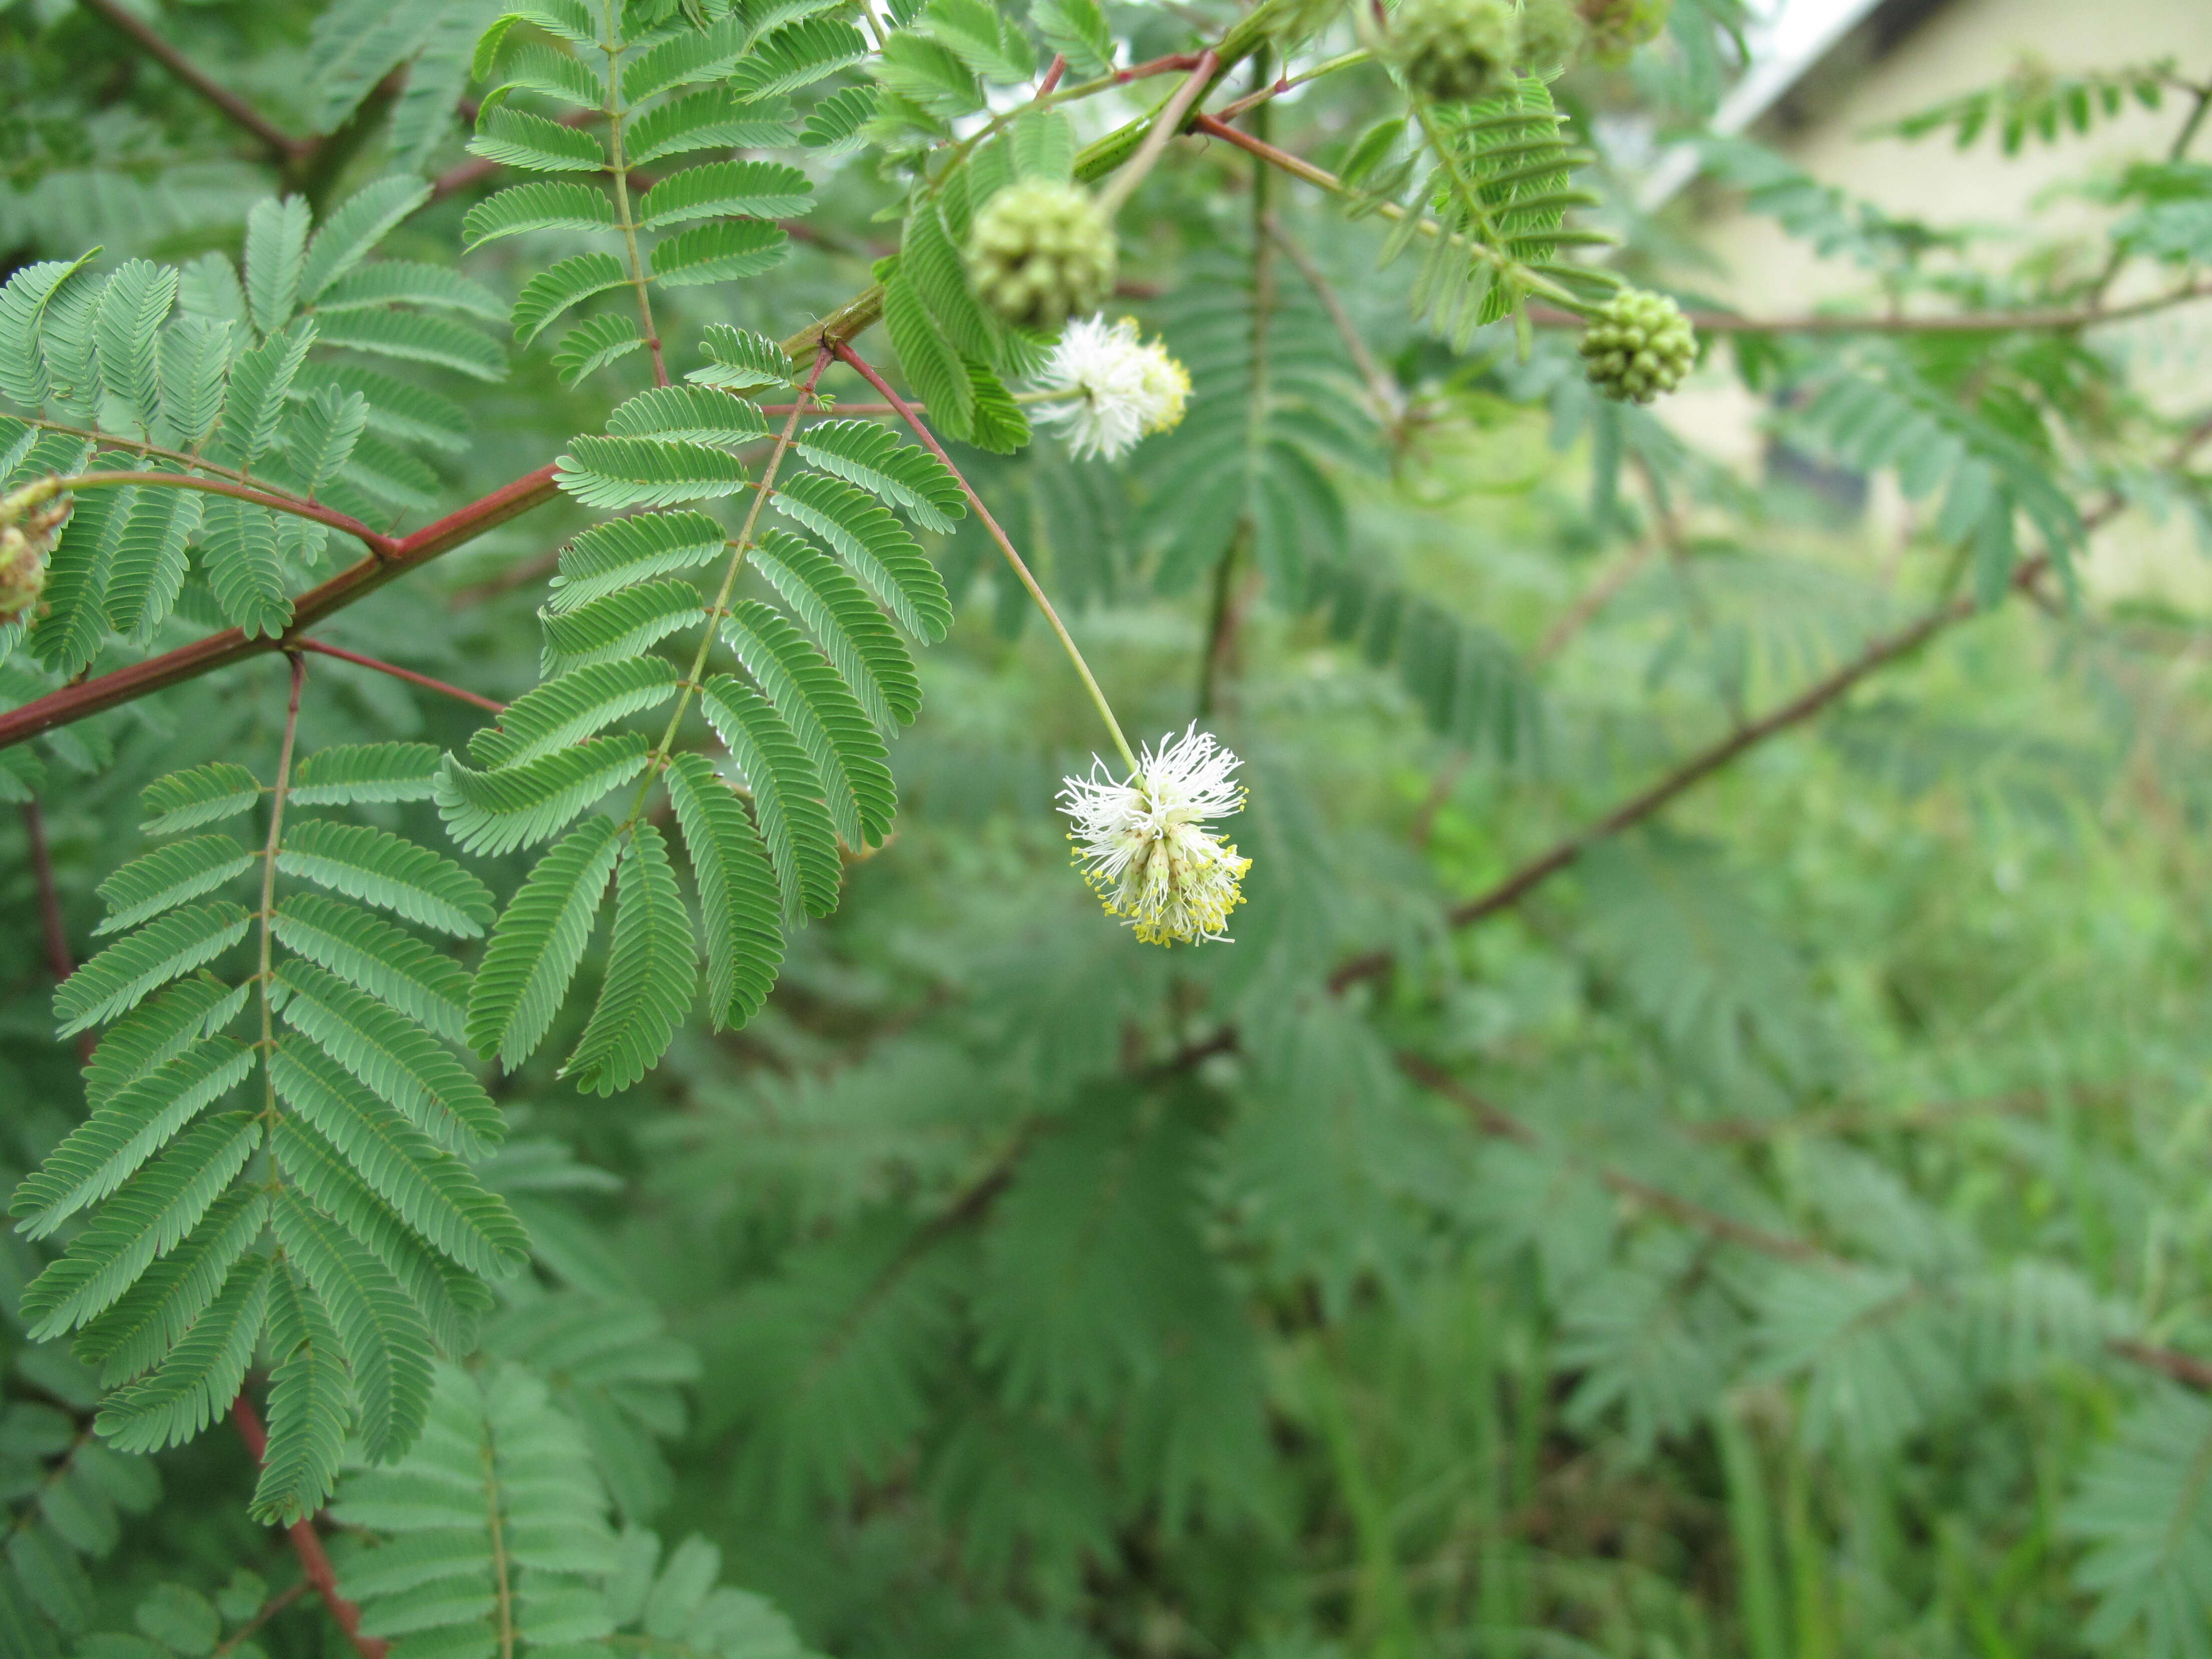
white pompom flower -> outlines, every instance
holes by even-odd
[[[1160,341],[1142,342],[1133,318],[1109,324],[1101,315],[1067,323],[1041,379],[1043,390],[1068,398],[1041,406],[1038,414],[1063,432],[1078,458],[1093,455],[1117,460],[1147,434],[1170,430],[1182,420],[1191,390],[1188,373]]]
[[[1059,800],[1072,822],[1075,860],[1109,915],[1122,917],[1141,943],[1166,945],[1227,940],[1224,929],[1230,912],[1243,900],[1239,884],[1252,863],[1206,826],[1206,821],[1236,813],[1245,805],[1246,791],[1232,780],[1238,758],[1194,724],[1180,740],[1164,733],[1158,749],[1144,749],[1134,776],[1117,781],[1096,757],[1090,778],[1067,777]]]

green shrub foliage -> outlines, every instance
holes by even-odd
[[[2212,1644],[2212,1332],[2204,1316],[2202,617],[2141,547],[2212,534],[2203,387],[2179,384],[2212,265],[2204,65],[2024,66],[1887,130],[2057,168],[2124,117],[2142,149],[2020,191],[2064,223],[1929,225],[1857,200],[1711,118],[1742,64],[1733,1],[1098,5],[1096,0],[234,0],[154,8],[0,8],[10,168],[0,185],[0,1158],[12,1196],[0,1291],[0,1659],[1234,1656],[2203,1655]],[[1158,753],[1196,721],[1236,752],[1235,940],[1157,951],[1097,915],[1069,869],[1055,779],[1123,777],[1122,733]],[[1720,202],[1772,218],[1834,272],[1820,313],[1743,318],[1693,288],[1698,216]],[[1761,400],[1771,464],[1723,465],[1657,400],[1690,380]],[[1188,823],[1145,825],[1132,888],[1189,880]],[[1701,176],[1655,214],[1650,135]]]

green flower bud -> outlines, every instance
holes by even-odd
[[[48,478],[0,500],[0,623],[10,623],[35,611],[46,581],[48,556],[75,503],[66,495],[54,500],[58,481]]]
[[[1520,17],[1520,63],[1534,74],[1568,66],[1582,50],[1587,33],[1586,27],[1570,0],[1525,0]]]
[[[1519,52],[1519,21],[1508,0],[1402,0],[1390,18],[1389,31],[1392,55],[1406,81],[1415,92],[1439,103],[1468,102],[1492,94],[1510,85]]]
[[[1580,11],[1587,27],[1587,48],[1591,57],[1601,62],[1613,64],[1625,62],[1636,47],[1654,39],[1667,22],[1672,0],[1581,0]]]
[[[1589,380],[1610,398],[1644,404],[1679,386],[1696,361],[1697,344],[1692,327],[1673,300],[1659,294],[1631,289],[1616,295],[1588,324],[1579,345]]]
[[[1012,324],[1043,330],[1056,329],[1071,315],[1094,311],[1111,289],[1116,259],[1112,228],[1094,198],[1076,185],[1031,179],[1006,185],[994,195],[975,216],[967,247],[968,272],[977,292],[1000,315]]]

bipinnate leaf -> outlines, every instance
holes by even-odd
[[[896,632],[849,571],[801,538],[775,529],[759,536],[750,557],[811,631],[878,728],[911,723],[921,706],[921,686],[911,659]]]
[[[637,1081],[660,1056],[695,1000],[697,963],[688,912],[671,866],[664,838],[649,821],[632,824],[617,866],[613,935],[599,1001],[561,1074],[585,1091],[610,1095]]]
[[[476,1051],[513,1072],[536,1049],[551,1023],[579,964],[619,850],[611,821],[599,817],[580,824],[540,859],[498,921],[471,988],[466,1040]]]

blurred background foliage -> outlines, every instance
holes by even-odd
[[[1456,349],[1407,321],[1406,265],[1376,270],[1381,231],[1221,142],[1176,148],[1123,217],[1124,301],[1194,371],[1192,416],[1121,465],[954,451],[1061,604],[1133,735],[1206,719],[1246,760],[1252,803],[1230,830],[1255,862],[1233,946],[1154,952],[1102,919],[1071,872],[1050,793],[1097,741],[1080,690],[971,521],[931,545],[960,614],[894,762],[905,811],[895,838],[848,867],[841,910],[798,933],[769,1008],[738,1034],[684,1033],[662,1066],[611,1102],[580,1097],[543,1057],[492,1085],[514,1134],[483,1173],[531,1230],[535,1258],[441,1389],[482,1388],[568,1437],[592,1524],[620,1535],[605,1644],[652,1653],[1079,1656],[2026,1656],[2212,1650],[2212,1235],[2203,834],[2212,737],[2202,587],[2136,579],[2128,548],[2208,521],[2203,382],[2158,394],[2125,326],[1714,331],[1698,386],[1756,400],[1754,465],[1729,455],[1727,418],[1600,404],[1558,331],[1486,327]],[[27,0],[0,10],[0,245],[8,258],[234,255],[250,204],[282,188],[323,207],[390,169],[441,180],[385,252],[449,265],[484,179],[461,150],[467,46],[496,7],[220,0],[143,9],[151,27],[286,135],[336,135],[274,157],[94,6]],[[2133,158],[2082,161],[2059,226],[1892,219],[1736,131],[1705,143],[1704,181],[1661,206],[1645,182],[1742,84],[1745,21],[1729,0],[1680,0],[1656,43],[1559,84],[1639,280],[1718,294],[1704,230],[1746,200],[1841,268],[1835,291],[1897,314],[2095,311],[2205,276],[2212,174],[2187,150],[2212,58],[2154,73]],[[8,1322],[0,1471],[10,1510],[0,1650],[100,1659],[346,1650],[283,1534],[247,1522],[252,1462],[227,1430],[147,1460],[93,1438],[91,1373]],[[99,883],[137,848],[137,791],[176,766],[274,752],[286,676],[271,655],[52,733],[35,791],[68,948],[88,953]],[[507,702],[536,684],[543,578],[583,514],[555,502],[331,620],[319,637]],[[11,1182],[79,1119],[78,1052],[52,1039],[39,869],[15,805],[0,823],[0,1086]],[[901,189],[866,153],[822,165],[810,235],[774,276],[680,292],[665,331],[688,343],[716,320],[782,336],[866,285]],[[542,465],[632,386],[518,350],[502,380],[462,388],[473,441],[432,456],[422,520]],[[461,704],[319,656],[300,717],[302,748],[404,737],[459,750],[481,717]],[[2014,78],[1907,154],[1924,170],[1991,167],[2011,107],[2029,156],[2059,155],[2110,108],[2050,70]],[[1270,106],[1271,141],[1334,167],[1399,94],[1370,65]],[[1306,501],[1198,500],[1208,450],[1248,421],[1322,482]],[[1127,62],[1218,37],[1231,7],[1109,6]],[[342,1566],[399,1522],[388,1494],[344,1486],[329,1522]],[[494,244],[464,265],[504,297],[567,248],[554,234]],[[1979,465],[2002,487],[2003,543],[1947,513],[1957,469]],[[431,1659],[431,1641],[366,1595],[371,1634]],[[2098,533],[2051,532],[2027,496],[2039,482]],[[11,706],[52,684],[21,657],[0,665]],[[9,1241],[9,1307],[45,1248]],[[427,805],[363,814],[439,840]],[[1503,896],[1498,884],[1555,846],[1559,865]],[[475,862],[503,897],[527,864]]]

